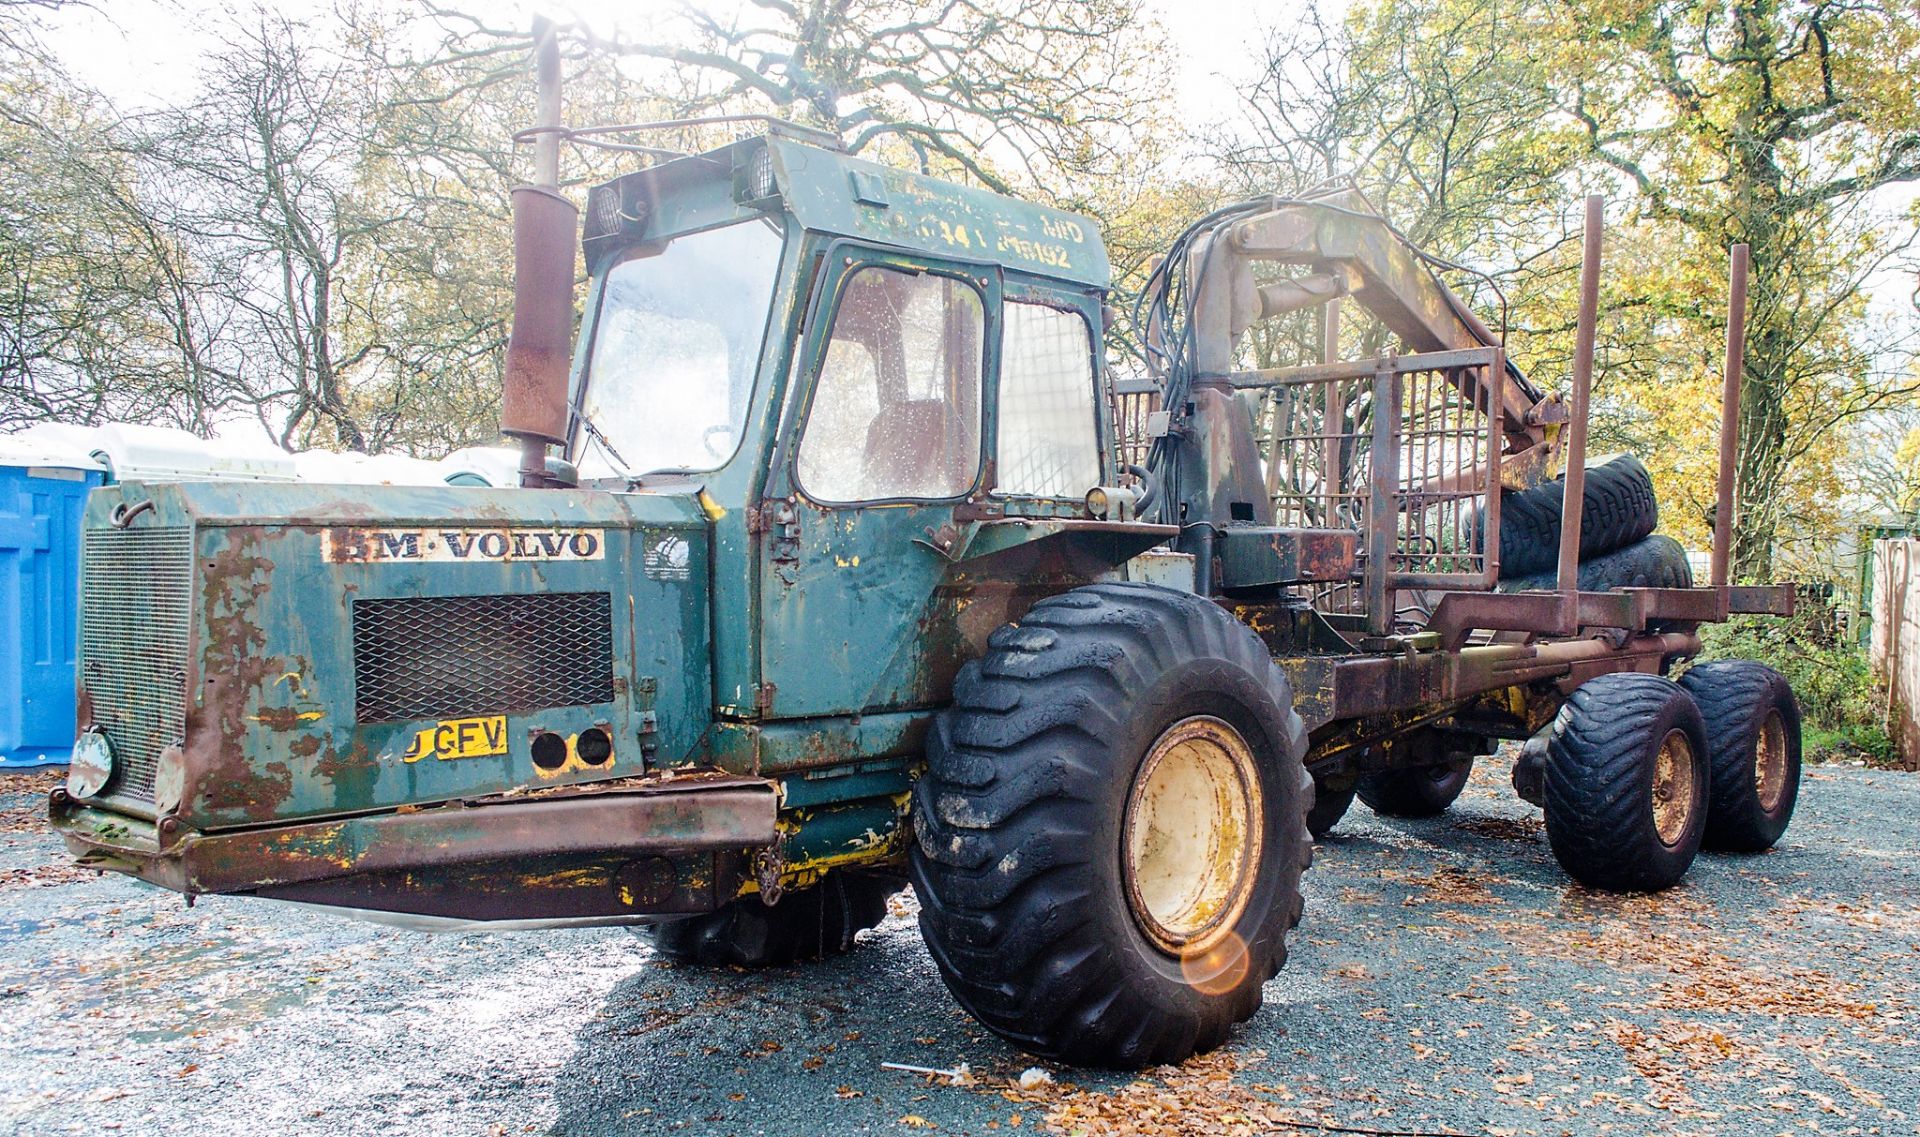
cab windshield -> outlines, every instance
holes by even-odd
[[[610,270],[603,285],[579,404],[585,426],[577,432],[574,451],[582,478],[622,477],[667,470],[711,470],[727,462],[739,446],[751,397],[783,244],[782,229],[771,219],[758,219],[677,237],[628,256]]]

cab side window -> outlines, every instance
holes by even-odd
[[[1099,483],[1101,473],[1091,336],[1087,321],[1079,314],[1035,303],[1008,301],[1004,306],[998,409],[997,490],[1005,494],[1079,498]]]
[[[857,269],[845,282],[814,392],[796,462],[799,485],[812,498],[830,503],[893,499],[944,499],[964,496],[977,481],[981,457],[981,400],[984,309],[980,293],[960,278],[873,266]]]

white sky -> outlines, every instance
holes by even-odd
[[[198,34],[207,16],[225,6],[183,0],[116,0],[108,6],[69,9],[44,17],[52,29],[45,40],[78,76],[125,105],[150,105],[183,97],[192,90],[199,61]],[[1258,6],[1190,0],[1145,0],[1144,6],[1166,29],[1178,57],[1179,79],[1174,92],[1184,115],[1212,123],[1233,113],[1235,97],[1228,75],[1244,75],[1257,61],[1266,29],[1286,20],[1303,5],[1292,0]],[[520,0],[479,0],[464,4],[451,5],[506,26],[525,26],[537,10],[564,20],[577,14],[598,30],[644,27],[650,17],[678,6],[673,0],[553,0],[543,3]],[[272,6],[280,11],[325,10],[327,0],[287,0]],[[386,7],[409,12],[414,5],[388,1]],[[731,0],[717,0],[715,7],[727,7]]]

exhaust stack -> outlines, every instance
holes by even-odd
[[[512,190],[515,266],[513,322],[507,349],[500,430],[521,444],[520,478],[523,488],[548,486],[547,446],[566,442],[569,426],[568,381],[573,319],[572,297],[579,210],[558,191],[561,132],[560,64],[556,25],[542,17],[534,22],[537,87],[537,121],[534,130],[536,183]]]

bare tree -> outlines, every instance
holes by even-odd
[[[54,5],[0,5],[0,428],[50,420],[91,422],[107,418],[133,418],[196,425],[202,420],[178,396],[195,384],[179,382],[166,310],[155,303],[177,263],[178,247],[155,232],[138,200],[134,164],[115,150],[113,115],[100,99],[76,85],[38,46],[20,12]]]
[[[356,319],[342,292],[349,259],[400,218],[355,184],[363,131],[378,104],[383,78],[319,45],[326,41],[294,21],[261,12],[255,22],[235,27],[212,61],[213,82],[194,102],[148,117],[132,147],[164,211],[164,220],[217,275],[219,344],[208,365],[236,378],[275,437],[286,447],[318,437],[350,449],[366,450],[372,442],[351,401],[348,376],[382,344],[377,323]]]
[[[1011,187],[1006,169],[1017,168],[1030,186],[1066,194],[1075,181],[1106,172],[1134,145],[1136,134],[1151,118],[1161,78],[1151,40],[1152,29],[1134,0],[752,0],[727,16],[693,4],[678,5],[650,39],[603,34],[581,23],[568,29],[578,52],[656,63],[679,77],[679,114],[746,109],[782,115],[827,128],[857,153],[894,140],[926,162],[950,163],[996,190]],[[467,60],[525,53],[527,31],[497,26],[457,9],[436,8],[451,34],[448,56]]]

